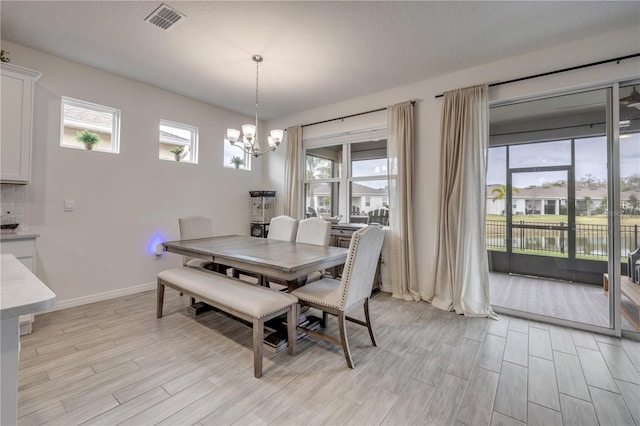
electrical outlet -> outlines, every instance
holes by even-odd
[[[64,211],[67,212],[73,212],[74,210],[74,200],[69,199],[65,199],[64,202]]]

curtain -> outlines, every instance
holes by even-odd
[[[299,215],[301,203],[300,201],[302,180],[301,182],[301,162],[300,158],[302,143],[302,126],[293,126],[286,129],[287,141],[287,153],[285,163],[285,169],[284,214],[299,220]]]
[[[387,107],[388,125],[388,165],[389,187],[389,231],[387,235],[390,245],[390,258],[387,266],[390,270],[393,297],[401,298],[405,300],[420,300],[415,265],[413,215],[412,217],[413,183],[413,135],[414,131],[413,106],[410,101]]]
[[[441,127],[440,192],[439,234],[436,267],[435,295],[431,303],[440,309],[449,310],[468,316],[486,316],[497,318],[490,307],[488,261],[485,236],[487,147],[488,141],[488,85],[480,85],[444,93]]]

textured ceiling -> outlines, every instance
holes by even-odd
[[[2,39],[50,53],[249,115],[254,113],[255,65],[251,60],[252,54],[260,54],[265,58],[260,68],[260,119],[275,118],[419,81],[427,78],[637,24],[640,20],[640,1],[464,2],[453,1],[437,2],[212,2],[170,1],[164,2],[187,16],[178,25],[166,32],[143,20],[160,5],[161,1],[2,1],[0,6]]]

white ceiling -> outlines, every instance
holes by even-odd
[[[536,1],[348,2],[259,2],[165,1],[187,17],[168,32],[143,21],[162,1],[1,1],[1,39],[44,51],[248,115],[254,114],[255,65],[251,60],[252,54],[260,54],[265,58],[260,68],[260,119],[271,119],[400,86],[450,72],[637,24],[640,20],[640,2],[636,1]]]

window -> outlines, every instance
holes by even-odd
[[[159,129],[159,159],[197,164],[198,160],[198,128],[184,124],[164,120],[160,120]]]
[[[223,166],[229,168],[235,168],[241,170],[251,170],[251,156],[242,149],[242,141],[231,143],[228,139],[224,138],[224,147]]]
[[[83,149],[87,148],[83,143],[76,140],[76,135],[81,131],[85,130],[95,134],[99,137],[99,142],[93,146],[89,148],[98,151],[114,153],[119,153],[119,145],[120,111],[112,108],[70,98],[62,97],[62,115],[61,138],[60,145],[63,147]]]
[[[340,135],[305,141],[304,210],[307,216],[317,215],[326,218],[342,215],[341,222],[352,223],[368,223],[372,214],[380,215],[380,210],[385,212],[388,207],[388,186],[386,129],[377,129],[354,134]],[[345,163],[349,167],[342,167]]]

